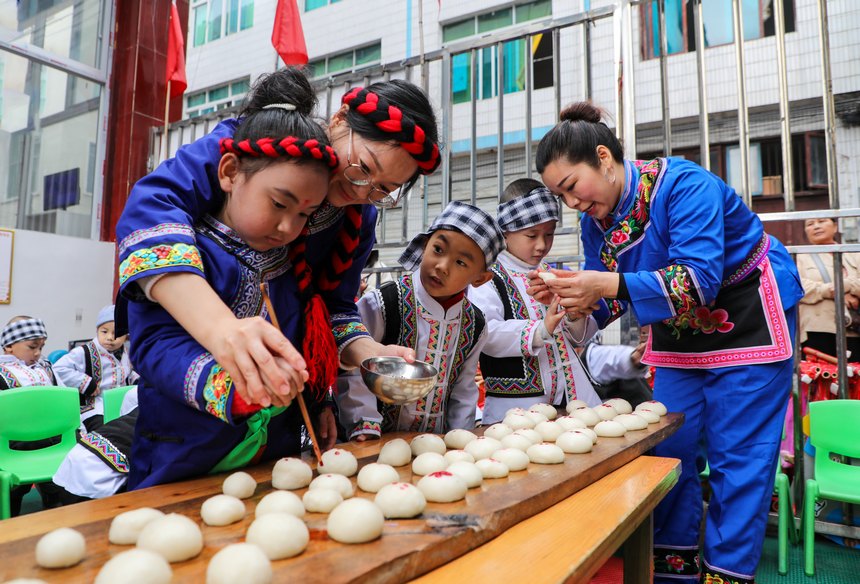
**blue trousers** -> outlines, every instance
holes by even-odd
[[[777,363],[698,370],[659,368],[655,376],[654,397],[665,404],[669,411],[685,413],[685,422],[677,432],[655,448],[655,455],[681,459],[682,470],[679,482],[654,511],[654,544],[655,582],[672,583],[706,581],[708,575],[721,576],[725,582],[752,583],[760,556],[773,487],[784,413],[791,386],[793,359]],[[702,497],[696,462],[698,447],[703,437],[707,445],[711,493],[700,567],[698,555],[699,533],[702,515]],[[789,331],[795,331],[796,309],[786,311]]]

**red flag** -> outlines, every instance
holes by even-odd
[[[173,98],[182,95],[185,91],[187,87],[187,83],[185,67],[185,53],[184,42],[181,23],[176,4],[172,2],[169,24],[169,32],[167,56],[166,76],[166,80],[170,85],[170,97]]]
[[[295,0],[278,0],[272,34],[272,43],[276,51],[286,65],[300,65],[308,63],[308,54],[305,42],[298,8]]]

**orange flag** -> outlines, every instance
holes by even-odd
[[[295,0],[278,0],[272,34],[272,43],[278,54],[286,65],[300,65],[308,63],[308,54],[304,38],[299,11]]]
[[[185,67],[185,50],[181,24],[176,3],[171,3],[171,11],[169,25],[169,32],[167,56],[166,81],[170,83],[170,98],[182,95],[185,91],[187,87],[187,83]]]

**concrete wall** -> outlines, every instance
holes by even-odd
[[[46,345],[46,354],[56,349],[66,349],[69,340],[92,338],[95,334],[95,320],[101,307],[112,302],[113,295],[115,244],[74,237],[69,237],[16,229],[14,240],[11,304],[0,306],[0,327],[15,315],[28,315],[40,318],[45,321],[49,336]]]

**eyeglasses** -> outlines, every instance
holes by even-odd
[[[369,186],[370,190],[368,197],[371,203],[380,208],[392,208],[397,205],[402,194],[402,187],[392,191],[373,182],[369,172],[359,164],[351,162],[351,156],[353,144],[353,132],[350,128],[347,156],[347,165],[344,171],[344,175],[349,182],[356,186],[364,187]]]

